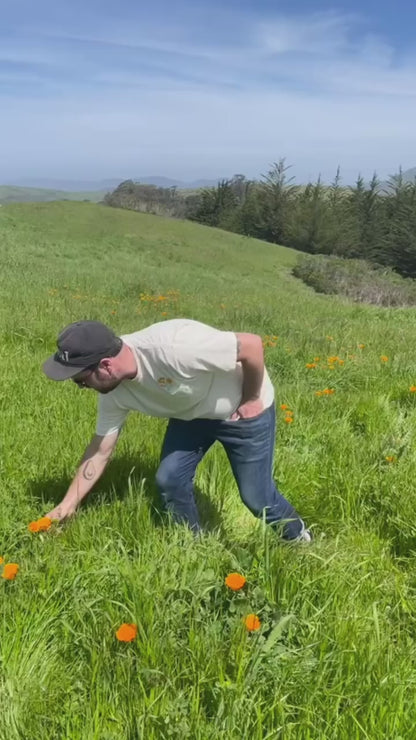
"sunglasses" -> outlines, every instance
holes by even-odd
[[[74,383],[79,387],[77,388],[86,388],[90,387],[84,382],[93,374],[98,367],[99,366],[98,364],[94,364],[94,365],[88,368],[84,371],[88,373],[81,378],[73,377],[72,379]]]

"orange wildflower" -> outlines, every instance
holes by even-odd
[[[315,395],[319,397],[323,395],[323,391],[317,391],[316,390]]]
[[[284,419],[285,423],[289,424],[293,423],[294,419],[293,420],[293,416],[286,416]]]
[[[1,565],[4,561],[4,558],[2,557],[0,557],[0,563]]]
[[[287,404],[281,404],[280,407],[281,410],[288,410],[288,408]]]
[[[326,395],[331,395],[335,392],[334,389],[327,388],[323,390],[323,394]]]
[[[416,385],[412,385],[411,387],[410,385],[410,392],[415,393],[416,391]]]
[[[333,337],[329,335],[327,335],[326,338],[328,341],[333,341]]]
[[[383,354],[380,358],[381,361],[384,362],[388,362],[388,356],[384,355]]]
[[[396,461],[396,456],[392,455],[388,455],[390,456],[386,456],[385,459],[388,463],[392,463]]]
[[[316,363],[314,362],[310,363],[308,363],[304,366],[308,369],[313,369],[317,367]]]
[[[243,588],[246,583],[246,578],[242,575],[238,573],[230,573],[225,579],[225,583],[227,587],[234,591],[237,591]]]
[[[7,580],[14,580],[17,574],[19,569],[19,565],[14,563],[9,563],[11,564],[6,564],[3,569],[2,578],[6,579]]]
[[[46,531],[51,527],[52,521],[49,517],[43,517],[39,519],[30,523],[28,526],[29,531],[33,532],[33,533],[37,532]]]
[[[364,349],[366,345],[364,344],[358,344],[358,348],[360,349]]]
[[[320,361],[320,357],[315,357],[314,360],[314,362],[318,362]]]
[[[137,624],[123,623],[116,632],[116,636],[118,640],[124,642],[128,642],[132,641],[136,638],[137,634]]]
[[[245,619],[245,625],[247,630],[251,632],[259,630],[261,626],[261,622],[257,615],[253,614],[249,614]]]

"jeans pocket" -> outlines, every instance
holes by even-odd
[[[245,417],[239,417],[236,419],[230,419],[226,420],[226,423],[234,424],[238,424],[244,426],[252,424],[261,420],[266,416],[269,411],[270,414],[270,407],[263,409],[261,413],[255,416],[247,418]]]

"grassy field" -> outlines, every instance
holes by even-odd
[[[0,185],[0,204],[5,204],[37,201],[38,202],[47,202],[59,200],[100,202],[104,197],[106,191],[91,191],[77,192],[63,191],[41,188]]]
[[[219,740],[404,740],[416,738],[416,587],[415,443],[416,420],[415,309],[381,309],[349,304],[333,297],[319,296],[289,274],[297,255],[290,250],[200,226],[83,203],[14,205],[0,209],[1,261],[1,503],[0,556],[20,567],[15,581],[0,580],[0,740]],[[120,333],[134,331],[160,319],[187,316],[227,329],[258,332],[266,339],[266,360],[275,385],[279,415],[275,470],[280,487],[313,529],[316,541],[310,546],[284,546],[243,508],[222,448],[214,446],[198,470],[196,495],[207,533],[198,541],[183,527],[170,525],[163,515],[153,481],[166,421],[131,414],[108,470],[73,523],[42,534],[31,534],[26,527],[61,499],[95,426],[96,394],[46,380],[39,366],[54,349],[56,333],[77,318],[101,319]],[[244,592],[231,593],[224,584],[225,575],[236,570],[248,578]],[[137,640],[123,645],[114,634],[122,622],[138,624]],[[249,634],[242,619],[250,612],[260,616],[261,630]],[[286,424],[279,404],[289,405],[295,421]]]

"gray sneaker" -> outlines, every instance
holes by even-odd
[[[300,534],[295,538],[294,542],[296,542],[308,544],[312,543],[313,539],[312,532],[308,529],[307,529],[303,521],[302,522],[302,528]]]
[[[297,542],[302,542],[308,544],[312,543],[313,539],[311,532],[307,529],[304,529],[296,539]]]

